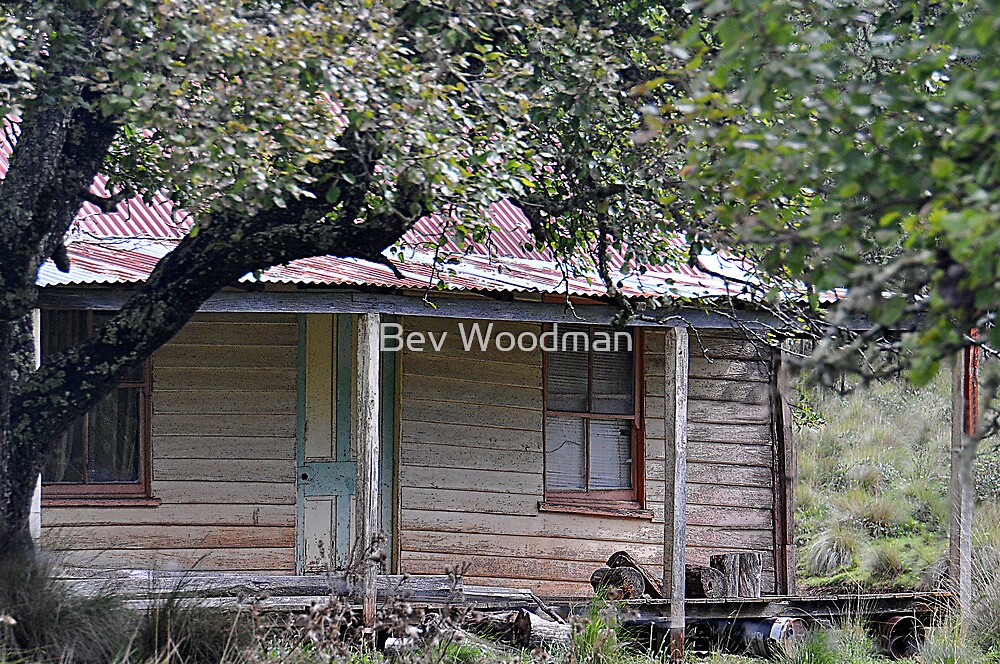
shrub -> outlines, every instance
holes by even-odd
[[[863,561],[863,568],[873,580],[884,582],[890,582],[905,572],[906,568],[901,553],[892,543],[876,543],[868,552]]]

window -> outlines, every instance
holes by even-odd
[[[638,508],[642,506],[642,467],[640,395],[641,371],[636,334],[597,327],[557,324],[547,331],[544,358],[545,507],[561,505],[600,506],[615,508]]]
[[[74,423],[55,445],[43,469],[43,492],[46,498],[124,498],[149,496],[150,487],[150,451],[149,447],[151,374],[148,361],[130,371],[123,381],[93,409]],[[111,316],[102,312],[70,310],[44,310],[41,316],[41,346],[43,358],[65,349],[87,338]]]

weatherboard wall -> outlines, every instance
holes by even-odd
[[[403,352],[399,476],[401,500],[399,545],[401,570],[417,573],[440,573],[447,567],[464,569],[469,582],[530,588],[543,595],[589,595],[589,575],[615,551],[627,550],[658,575],[662,567],[665,425],[668,398],[664,371],[666,334],[650,329],[644,333],[645,403],[645,507],[654,513],[651,519],[574,514],[539,510],[543,498],[542,363],[541,352],[464,351],[459,326],[463,321],[408,317],[402,321],[406,331],[448,332],[442,351]],[[766,356],[761,371],[754,346],[733,335],[692,335],[689,413],[688,556],[692,563],[705,564],[711,552],[749,550],[764,552],[764,591],[775,589],[771,444]],[[494,323],[493,333],[540,332],[538,324]]]
[[[410,317],[400,320],[407,331],[450,331],[441,352],[404,352],[401,357],[397,526],[398,571],[434,574],[465,565],[468,582],[531,588],[545,595],[587,594],[589,575],[615,551],[625,549],[659,575],[662,562],[665,423],[670,398],[664,373],[666,334],[652,329],[644,331],[645,495],[652,520],[539,511],[543,497],[542,364],[541,352],[463,352],[456,320]],[[292,315],[200,314],[153,357],[152,489],[159,506],[44,507],[45,545],[63,551],[68,562],[125,567],[187,568],[292,573],[295,569],[296,513],[295,469],[298,323]],[[739,335],[691,331],[690,338],[687,552],[690,563],[705,564],[710,553],[739,550],[763,551],[765,560],[764,591],[775,588],[773,467],[774,449],[770,424],[768,357]],[[540,332],[538,324],[497,322],[493,332]]]
[[[43,507],[44,543],[70,563],[118,567],[215,570],[241,570],[275,573],[293,573],[295,565],[295,487],[297,324],[294,315],[205,314],[196,316],[174,339],[153,355],[152,490],[159,506],[117,506]]]

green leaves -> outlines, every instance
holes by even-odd
[[[937,156],[933,158],[930,166],[931,174],[936,178],[940,180],[945,180],[952,176],[955,171],[955,164],[947,156]]]
[[[840,288],[834,302],[817,308],[815,298],[783,298],[778,314],[786,320],[825,318],[821,325],[832,337],[819,346],[829,361],[855,362],[885,348],[912,364],[914,381],[923,381],[936,370],[936,362],[952,354],[972,327],[990,324],[1000,305],[1000,228],[1000,157],[994,148],[1000,127],[992,110],[1000,107],[1000,61],[996,56],[1000,9],[991,2],[902,3],[846,4],[735,0],[702,6],[696,19],[704,29],[685,35],[684,47],[696,52],[699,41],[708,41],[715,50],[688,79],[687,151],[700,167],[684,171],[687,183],[706,193],[703,203],[711,210],[701,231],[724,242],[734,253],[752,256],[763,277],[783,284],[785,293]],[[877,325],[864,333],[857,321]]]

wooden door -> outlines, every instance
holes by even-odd
[[[315,573],[347,568],[352,556],[355,507],[356,472],[355,455],[352,444],[355,425],[353,421],[355,345],[356,341],[355,321],[351,315],[309,315],[300,317],[299,440],[297,459],[298,508],[298,531],[297,573]],[[393,539],[395,408],[395,353],[383,353],[381,367],[382,392],[381,417],[381,478],[382,528],[386,538],[387,564],[391,565]]]

